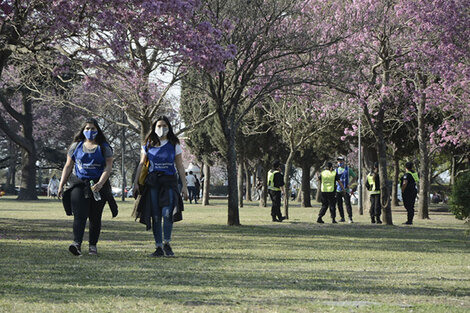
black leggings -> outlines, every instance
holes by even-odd
[[[84,190],[85,186],[80,185],[73,188],[71,192],[71,204],[74,217],[73,227],[74,241],[80,244],[82,243],[87,219],[89,219],[89,245],[96,245],[98,241],[101,229],[101,222],[103,209],[105,204],[105,200],[96,201],[92,198],[85,199],[84,194]]]

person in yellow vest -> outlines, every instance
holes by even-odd
[[[332,223],[337,223],[335,219],[336,215],[335,209],[336,199],[336,182],[340,185],[342,192],[345,192],[345,188],[341,181],[340,177],[337,173],[333,168],[333,164],[328,161],[326,169],[322,171],[319,177],[320,184],[321,198],[322,205],[318,216],[317,223],[325,223],[321,218],[325,215],[328,208],[330,209],[330,214],[332,219]]]
[[[380,218],[381,214],[380,193],[380,181],[378,173],[378,164],[379,163],[375,162],[372,171],[367,175],[366,186],[367,190],[369,190],[370,194],[370,203],[371,201],[370,211],[371,223],[383,224]]]
[[[419,180],[418,174],[413,170],[413,163],[408,161],[405,165],[405,173],[401,180],[401,188],[404,206],[407,211],[407,222],[402,224],[410,225],[412,224],[414,215],[414,206],[418,191],[417,190],[417,184]]]
[[[284,178],[281,172],[280,163],[279,159],[273,162],[272,169],[268,173],[268,192],[270,196],[272,203],[271,214],[273,222],[281,222],[286,218],[282,216],[280,208],[281,206],[281,195],[285,196],[284,185]]]

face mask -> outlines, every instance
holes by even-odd
[[[98,133],[98,131],[84,130],[83,133],[85,137],[89,140],[94,140]]]
[[[155,132],[159,137],[163,137],[167,135],[169,131],[170,130],[166,127],[162,127],[160,128],[156,128]]]

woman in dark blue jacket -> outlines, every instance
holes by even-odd
[[[69,251],[76,256],[81,256],[81,246],[84,234],[87,219],[89,219],[89,254],[93,255],[97,255],[97,244],[101,229],[101,223],[103,208],[108,198],[109,192],[104,192],[111,189],[108,179],[111,173],[113,161],[113,152],[96,120],[94,119],[87,119],[79,133],[75,136],[73,142],[68,151],[66,163],[64,167],[59,185],[58,196],[62,197],[64,193],[64,186],[69,180],[69,188],[66,192],[70,194],[70,204],[74,216],[73,229],[74,241],[69,247]]]
[[[142,205],[138,212],[134,215],[141,218],[142,222],[147,224],[147,228],[152,227],[156,246],[156,250],[151,255],[152,257],[171,256],[175,256],[170,245],[173,222],[181,219],[182,201],[178,186],[177,171],[180,177],[184,177],[184,168],[182,160],[182,149],[169,121],[166,116],[160,116],[152,125],[151,131],[147,136],[145,140],[145,144],[142,148],[140,162],[137,169],[135,178],[133,194],[136,195],[140,192],[148,205]],[[143,190],[139,190],[138,180],[143,166],[149,160],[149,167]],[[186,180],[182,179],[182,193],[185,200],[188,194]],[[152,223],[149,222],[151,216]]]

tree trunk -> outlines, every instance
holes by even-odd
[[[317,176],[316,178],[315,176],[316,181],[317,189],[315,197],[315,201],[319,203],[321,203],[321,186],[320,181]],[[317,174],[318,173],[314,174],[317,175]],[[320,170],[321,172],[321,169]]]
[[[17,154],[18,154],[16,145],[10,138],[9,143],[9,158],[10,156],[9,162],[6,180],[5,191],[6,192],[10,194],[14,194],[15,192],[16,178],[16,163],[18,158]]]
[[[210,166],[209,166],[206,161],[203,165],[204,182],[203,186],[203,190],[202,205],[205,206],[209,205],[210,191],[210,178],[211,174],[210,170]]]
[[[246,201],[252,201],[252,193],[251,174],[247,163],[246,161],[244,165],[245,169],[245,185],[246,183],[245,190],[245,197]]]
[[[287,219],[289,219],[289,200],[291,192],[290,189],[290,171],[292,163],[293,158],[295,151],[291,149],[285,165],[284,176],[284,186],[285,190],[284,199],[284,212],[283,216]]]
[[[260,172],[260,176],[262,183],[261,193],[260,197],[259,206],[262,207],[266,207],[267,205],[267,174],[265,168],[265,166],[263,166]]]
[[[231,226],[240,226],[239,214],[238,199],[237,174],[237,155],[235,145],[235,133],[236,131],[233,127],[233,122],[231,122],[232,126],[230,129],[227,125],[223,126],[224,134],[227,144],[227,164],[228,186],[228,219],[227,224]]]
[[[33,133],[33,121],[32,102],[28,99],[29,95],[23,92],[23,108],[24,110],[22,127],[24,139],[28,142],[28,146],[21,147],[22,149],[22,157],[21,180],[20,189],[17,200],[38,200],[36,189],[36,169],[37,153]]]
[[[310,172],[311,164],[304,161],[301,166],[302,170],[301,185],[301,192],[298,193],[301,195],[301,207],[312,207],[311,202],[311,198],[310,193],[311,195],[310,182],[311,178],[310,177]]]
[[[34,147],[32,153],[30,153],[26,150],[22,149],[21,175],[21,181],[20,188],[17,200],[38,200],[36,189],[36,151]]]
[[[381,204],[384,220],[387,225],[393,225],[392,215],[390,194],[389,189],[387,184],[388,180],[387,167],[387,161],[386,146],[384,138],[383,131],[379,125],[377,133],[377,146],[379,165],[380,190],[381,194]]]
[[[240,208],[243,207],[243,198],[244,194],[243,189],[243,181],[244,171],[243,160],[239,160],[238,167],[237,175],[238,195],[238,203]]]
[[[251,190],[251,194],[254,195],[257,195],[257,191],[258,173],[257,166],[255,166],[255,169],[253,173],[253,182]],[[260,200],[257,197],[255,198],[258,200]],[[252,197],[253,200],[253,195]]]
[[[399,167],[399,158],[394,154],[393,160],[394,162],[394,175],[392,183],[392,207],[396,207],[399,206],[398,195],[398,184],[400,168]]]
[[[428,209],[429,205],[429,159],[427,143],[427,134],[425,120],[425,112],[426,97],[424,93],[423,93],[417,109],[418,129],[418,140],[420,159],[420,163],[419,172],[420,176],[419,189],[418,216],[422,219],[429,219],[429,213]]]
[[[452,155],[451,159],[451,163],[450,180],[450,184],[452,187],[455,183],[456,169],[456,156]]]

